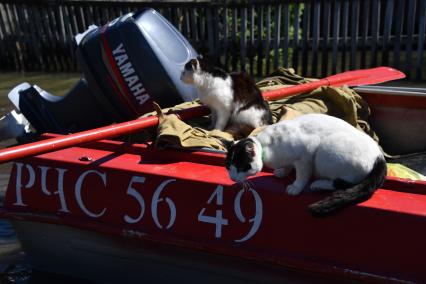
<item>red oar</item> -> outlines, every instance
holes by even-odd
[[[151,117],[143,118],[94,129],[54,138],[9,148],[0,151],[0,163],[7,162],[16,159],[54,151],[70,147],[89,142],[116,137],[158,125],[158,116]],[[383,83],[382,82],[404,78],[405,76],[402,72],[388,67],[379,67],[376,68],[346,72],[328,77],[314,82],[283,88],[263,93],[265,99],[272,100],[311,91],[321,86],[337,86],[348,85],[350,86]],[[203,106],[199,106],[176,112],[182,120],[203,116],[209,113],[208,107]]]
[[[315,81],[308,83],[280,89],[264,92],[263,95],[266,100],[275,100],[297,94],[306,93],[312,91],[321,86],[334,86],[336,87],[346,85],[351,86],[368,85],[382,83],[388,81],[405,78],[405,74],[395,69],[388,67],[377,67],[375,68],[349,71],[334,75]]]

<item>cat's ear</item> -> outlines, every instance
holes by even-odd
[[[229,151],[235,143],[233,142],[235,141],[225,139],[223,138],[218,139],[221,141],[222,144],[226,149],[228,153]]]
[[[197,71],[198,61],[197,59],[191,59],[190,61],[192,68],[195,72],[196,69]]]
[[[199,54],[197,57],[198,61],[199,60],[203,59],[203,55]]]

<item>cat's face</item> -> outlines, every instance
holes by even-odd
[[[225,162],[227,171],[229,175],[232,180],[238,182],[242,182],[248,178],[249,176],[257,174],[261,170],[263,166],[260,147],[250,138],[247,138],[241,140],[234,144],[232,142],[228,142],[226,146],[228,150]]]
[[[195,73],[200,70],[200,65],[198,60],[196,59],[191,59],[185,64],[184,69],[181,74],[181,78],[180,76],[181,81],[182,81],[187,84],[194,84],[194,73]]]

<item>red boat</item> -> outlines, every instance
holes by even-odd
[[[224,166],[224,153],[211,151],[158,150],[147,145],[103,140],[15,161],[9,183],[4,206],[0,212],[0,216],[11,221],[34,269],[76,276],[102,282],[166,281],[191,282],[276,283],[280,281],[324,282],[348,280],[358,280],[372,282],[426,282],[426,266],[423,258],[426,254],[426,182],[389,177],[383,187],[376,192],[371,199],[327,218],[314,218],[307,211],[308,204],[325,197],[318,193],[305,193],[296,197],[285,194],[284,189],[290,180],[277,179],[267,170],[250,179],[252,187],[246,191],[230,180]],[[408,161],[416,170],[426,169],[426,154],[413,154],[426,150],[426,94],[424,89],[382,87],[364,87],[357,90],[372,108],[371,125],[379,136],[386,152],[402,154],[400,162]],[[58,135],[44,135],[48,138]]]

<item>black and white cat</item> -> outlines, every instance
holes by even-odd
[[[193,84],[197,89],[200,101],[210,109],[212,114],[212,128],[237,134],[241,137],[245,137],[255,128],[272,123],[272,115],[270,111],[269,106],[264,100],[259,90],[252,79],[246,73],[233,73],[229,74],[220,68],[209,65],[208,60],[198,57],[187,62],[181,75],[181,80],[187,84]]]
[[[317,179],[310,184],[311,190],[330,190],[334,191],[329,197],[309,206],[310,212],[316,216],[324,216],[332,213],[349,205],[358,203],[369,199],[377,188],[383,184],[387,170],[385,159],[377,143],[370,137],[341,119],[322,114],[307,114],[268,126],[255,137],[247,138],[239,141],[235,144],[228,142],[227,148],[226,167],[231,179],[237,182],[244,182],[248,176],[254,175],[260,171],[264,165],[274,170],[274,175],[278,177],[286,177],[294,167],[296,174],[295,182],[287,186],[286,191],[289,195],[296,195],[300,194],[309,181],[312,175]]]

